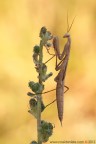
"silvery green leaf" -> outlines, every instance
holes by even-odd
[[[39,54],[35,53],[33,55],[33,61],[35,64],[35,65],[39,64],[39,60],[38,55]]]
[[[46,75],[42,75],[42,81],[44,81],[45,82],[48,78],[52,76],[53,74],[51,71],[50,73]]]
[[[31,114],[37,119],[37,111],[38,110],[32,109],[27,111]]]

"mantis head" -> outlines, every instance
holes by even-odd
[[[67,38],[71,36],[69,35],[71,34],[67,33],[65,34],[64,34],[63,38]]]

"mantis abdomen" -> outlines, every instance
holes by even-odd
[[[58,117],[61,123],[62,126],[63,114],[63,105],[64,101],[63,103],[64,99],[63,97],[64,89],[64,84],[58,83],[57,84],[56,89],[56,93],[57,107],[58,113]],[[63,81],[62,81],[63,83],[65,82]]]

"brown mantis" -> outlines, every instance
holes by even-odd
[[[71,42],[71,38],[69,33],[68,32],[69,32],[71,28],[75,18],[74,18],[70,27],[68,27],[67,32],[64,36],[63,37],[63,38],[67,38],[67,41],[64,47],[64,49],[62,53],[63,54],[60,54],[59,45],[59,41],[58,37],[54,37],[53,40],[53,46],[55,51],[56,57],[56,65],[55,69],[56,71],[60,70],[58,74],[55,78],[54,80],[55,80],[57,84],[56,87],[56,100],[57,102],[58,116],[62,126],[63,114],[63,103],[64,99],[63,101],[64,87],[64,82],[66,74],[66,71],[68,63],[70,51]],[[60,61],[61,60],[59,64],[57,64],[57,57]],[[67,18],[67,22],[68,24],[68,20]],[[65,86],[67,89],[69,88]]]
[[[64,38],[67,38],[67,42],[64,47],[64,49],[61,55],[60,54],[58,44],[59,44],[58,37],[54,37],[53,42],[54,49],[56,54],[56,65],[55,69],[56,71],[60,70],[58,74],[55,78],[54,80],[55,80],[57,84],[56,87],[56,100],[57,102],[58,116],[62,126],[63,114],[63,100],[64,102],[63,98],[64,88],[64,83],[66,72],[67,67],[68,63],[69,55],[70,51],[71,39],[69,34],[67,32],[64,36]],[[57,56],[59,60],[61,60],[59,64],[57,64]]]

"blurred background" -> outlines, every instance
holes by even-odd
[[[48,144],[52,141],[77,140],[96,140],[96,0],[30,0],[0,0],[0,99],[0,144],[28,144],[32,140],[36,140],[37,136],[36,127],[36,119],[27,112],[29,107],[28,100],[29,102],[29,98],[26,93],[29,91],[28,84],[29,80],[37,81],[37,74],[34,68],[34,64],[32,58],[32,54],[34,45],[39,44],[39,34],[41,26],[46,26],[47,29],[52,32],[53,35],[58,35],[60,42],[60,49],[62,53],[65,41],[62,37],[66,32],[67,28],[67,10],[69,14],[69,26],[76,15],[76,18],[71,30],[70,33],[72,40],[71,51],[70,56],[65,83],[69,87],[69,91],[65,94],[64,99],[64,113],[63,126],[62,128],[58,119],[56,103],[49,106],[42,114],[42,119],[51,122],[55,125],[54,132],[49,141]],[[55,65],[55,58],[48,63],[48,72],[53,72],[53,77],[47,80],[45,84],[45,91],[52,89],[56,87],[56,83],[54,82],[54,78],[57,74],[54,69]],[[42,96],[46,105],[55,99],[55,91]],[[50,57],[44,48],[44,61],[48,60]],[[53,52],[51,47],[51,52]]]

